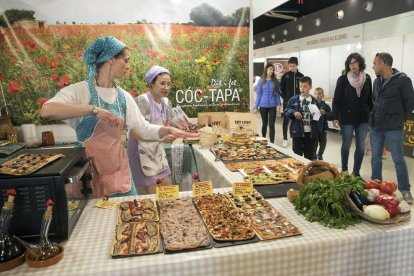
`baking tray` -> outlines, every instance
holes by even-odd
[[[246,162],[257,161],[276,160],[288,158],[289,156],[278,151],[279,156],[271,158],[259,158],[245,159],[227,160],[223,160],[215,154],[215,152],[211,149],[209,150],[213,153],[215,157],[215,161],[220,161],[224,163],[224,164],[231,163]]]
[[[290,188],[291,189],[299,190],[299,185],[295,182],[288,182],[284,183],[274,184],[254,185],[254,188],[265,198],[281,197],[285,197],[287,196],[287,192]]]
[[[205,222],[193,199],[193,204],[197,211],[197,212],[205,227],[208,235],[209,235],[210,239],[212,242],[212,246],[215,248],[220,248],[224,247],[241,245],[246,244],[258,242],[260,241],[260,239],[256,233],[254,237],[246,240],[230,241],[222,241],[214,239],[215,238],[211,235]]]
[[[208,230],[196,206],[195,205],[193,200],[191,200],[198,216],[205,228],[205,231],[210,241],[210,243],[208,246],[204,246],[195,248],[191,248],[178,250],[170,250],[165,248],[165,245],[163,237],[161,233],[161,228],[159,233],[160,234],[161,242],[164,254],[173,254],[178,253],[195,251],[209,249],[213,248],[213,242]],[[161,216],[160,209],[158,202],[156,202],[157,210],[159,216],[159,220],[161,220]]]
[[[223,241],[215,240],[212,236],[211,238],[213,242],[213,247],[218,248],[226,247],[230,246],[234,246],[246,244],[258,242],[260,241],[260,238],[256,235],[252,238],[247,240],[235,241]],[[210,236],[210,233],[209,234]]]

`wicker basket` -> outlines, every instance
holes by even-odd
[[[301,168],[297,180],[300,189],[302,189],[305,184],[310,182],[315,179],[333,179],[339,176],[339,172],[337,168],[330,164],[324,161],[311,161]]]
[[[385,220],[380,220],[372,218],[366,215],[363,211],[358,208],[349,196],[350,195],[346,195],[346,200],[350,208],[359,216],[364,219],[373,223],[380,224],[392,224],[409,221],[410,219],[410,212],[406,213],[401,213],[395,216]]]

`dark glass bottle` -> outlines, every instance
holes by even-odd
[[[8,198],[3,207],[1,212],[0,219],[0,263],[2,263],[13,259],[23,254],[25,250],[21,243],[9,234],[8,230],[10,222],[12,215],[14,204],[14,200],[16,193],[16,189],[8,189],[7,192]]]

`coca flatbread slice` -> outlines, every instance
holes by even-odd
[[[43,153],[33,154],[25,153],[5,162],[0,165],[0,174],[16,175],[15,176],[27,175],[36,171],[54,161],[64,156],[63,154],[57,153]]]
[[[164,243],[164,249],[172,251],[179,251],[189,249],[201,248],[210,246],[211,242],[204,225],[197,212],[190,197],[186,197],[175,200],[166,200],[158,201],[158,204],[160,212],[160,230]]]
[[[115,257],[121,257],[137,255],[143,255],[156,253],[160,252],[160,240],[159,227],[158,222],[152,221],[142,221],[140,222],[136,222],[122,223],[116,227],[116,234],[112,244],[111,255]]]
[[[228,199],[223,194],[213,194],[195,198],[194,201],[212,237],[218,241],[237,241],[248,240],[254,238],[256,234],[255,233],[245,218],[239,214],[237,210],[233,207]]]
[[[146,199],[135,199],[131,201],[127,201],[123,202],[119,205],[118,214],[118,224],[125,222],[136,222],[144,220],[158,221],[159,218],[156,206],[153,200],[148,198]]]
[[[244,215],[260,238],[264,240],[274,239],[298,235],[302,232],[294,225],[280,212],[273,207],[269,202],[265,200],[261,194],[256,191],[252,195],[240,196],[235,196],[229,192],[225,194],[233,205]]]

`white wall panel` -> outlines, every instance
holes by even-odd
[[[413,52],[414,46],[414,34],[410,34],[412,35],[407,35],[404,37],[403,50],[403,57],[401,71],[402,71],[408,75],[413,81],[414,77],[414,50]],[[401,68],[396,68],[399,69]]]
[[[367,68],[366,72],[371,75],[372,78],[375,78],[375,74],[372,68],[373,60],[377,52],[387,52],[391,54],[393,58],[393,66],[399,70],[400,70],[402,66],[403,44],[403,36],[396,36],[392,37],[384,38],[374,40],[364,41],[363,46],[363,54],[365,58],[367,64]]]
[[[330,48],[325,48],[315,49],[303,51],[300,54],[300,62],[299,64],[300,70],[304,75],[312,78],[313,83],[311,92],[313,95],[313,90],[317,87],[322,87],[325,91],[329,86],[329,80],[328,75],[329,77],[330,63]]]

